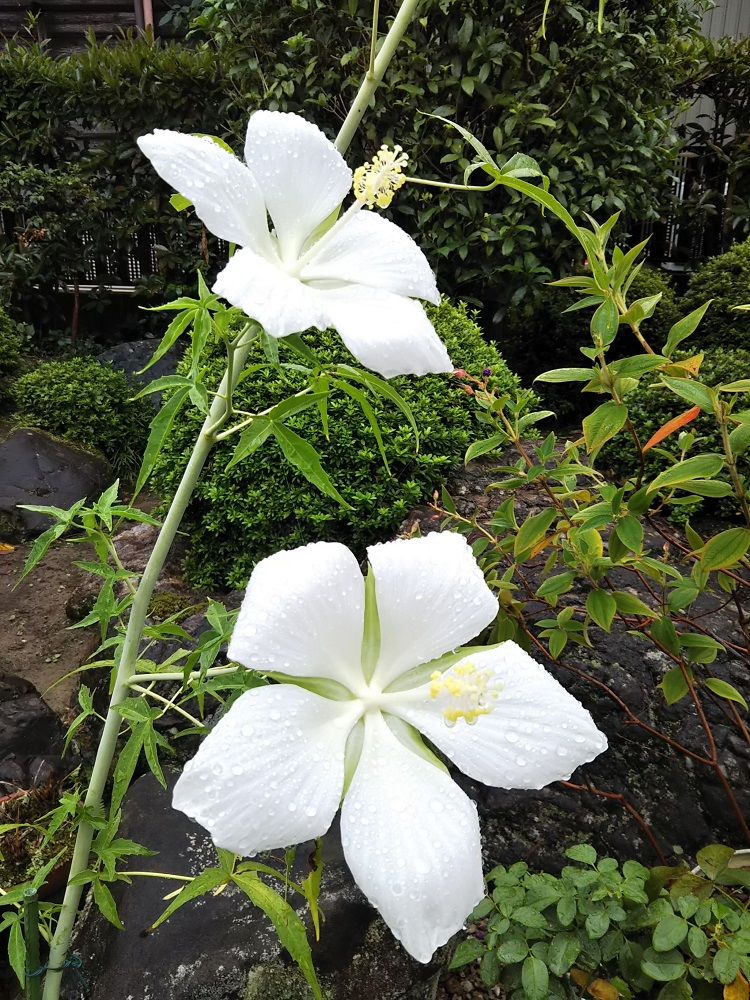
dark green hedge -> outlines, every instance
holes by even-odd
[[[61,275],[81,276],[84,261],[75,259],[74,234],[87,230],[93,255],[124,245],[147,226],[156,225],[161,239],[157,277],[142,284],[141,302],[171,295],[200,262],[200,225],[168,208],[169,191],[135,147],[135,137],[155,127],[218,133],[239,150],[248,115],[259,107],[300,111],[334,135],[358,87],[368,55],[371,0],[211,1],[202,22],[204,42],[192,48],[129,39],[109,48],[97,46],[63,59],[52,59],[36,46],[12,43],[0,54],[0,197],[3,171],[16,162],[39,170],[21,196],[15,183],[6,184],[5,212],[35,201],[34,230],[42,232],[60,204],[54,188],[65,183],[69,163],[78,168],[76,178],[90,193],[55,247],[50,234],[20,249],[17,232],[0,242],[0,269],[11,278],[14,299],[47,330],[71,325],[71,301],[62,309],[50,291]],[[680,0],[608,0],[603,33],[595,31],[596,0],[576,0],[551,6],[546,40],[540,36],[542,0],[467,0],[461,6],[445,1],[423,6],[391,68],[382,95],[366,117],[349,158],[359,163],[384,141],[399,141],[409,153],[416,173],[455,179],[466,164],[463,142],[421,111],[451,116],[470,128],[503,160],[520,150],[537,157],[549,174],[555,194],[573,213],[624,210],[632,220],[653,218],[673,162],[672,116],[678,82],[672,42],[693,32],[698,21]],[[579,253],[562,227],[513,194],[465,195],[406,188],[394,202],[393,217],[418,237],[438,271],[442,291],[454,297],[472,296],[494,311],[530,300],[539,282],[572,266]],[[138,314],[103,295],[83,299],[81,327],[89,335],[129,335]],[[381,3],[381,30],[396,7],[395,0]],[[208,272],[217,266],[214,243],[208,241]]]
[[[714,299],[701,323],[699,332],[701,345],[720,346],[750,350],[750,312],[733,310],[735,306],[750,304],[750,239],[734,246],[727,252],[710,260],[699,269],[691,280],[682,304],[685,313],[696,308],[709,299]],[[740,371],[733,377],[740,378],[747,374],[750,368],[746,367],[744,373]]]
[[[359,549],[392,533],[414,505],[428,498],[462,457],[467,446],[480,432],[475,416],[475,403],[461,388],[462,383],[446,376],[404,377],[391,381],[412,407],[421,436],[421,449],[415,453],[415,441],[401,413],[390,404],[373,399],[393,476],[386,473],[371,430],[358,406],[350,398],[334,392],[329,400],[330,442],[325,439],[316,408],[290,419],[289,425],[319,449],[325,469],[354,510],[345,511],[315,489],[283,459],[276,445],[269,442],[244,462],[225,470],[235,446],[230,440],[217,448],[201,478],[182,525],[190,541],[188,568],[192,583],[205,588],[244,587],[253,565],[268,553],[319,539],[340,540]],[[446,304],[430,311],[435,327],[448,348],[454,363],[477,375],[490,366],[498,386],[512,392],[520,386],[495,348],[485,342],[479,329],[465,309]],[[170,495],[176,486],[203,418],[194,410],[179,420],[158,463],[152,485],[162,496]],[[265,374],[241,381],[236,394],[237,407],[253,412],[291,395],[304,384],[293,376]],[[351,361],[337,334],[314,334],[310,341],[323,359]],[[223,360],[217,357],[209,368],[206,384],[217,383],[222,374]]]

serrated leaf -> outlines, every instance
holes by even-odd
[[[177,415],[187,400],[189,392],[188,388],[177,389],[173,396],[167,401],[150,423],[151,430],[137,478],[134,493],[138,494],[146,483]]]
[[[167,920],[171,915],[187,903],[213,890],[227,881],[227,874],[219,869],[212,868],[203,872],[184,886],[164,911],[151,926],[150,930],[154,930]]]
[[[285,899],[255,876],[248,874],[234,874],[233,880],[255,905],[259,907],[270,919],[282,945],[298,965],[316,1000],[325,1000],[314,969],[311,951],[304,925],[296,913]]]
[[[124,930],[124,926],[120,920],[115,901],[107,885],[98,879],[95,879],[92,884],[93,895],[95,904],[107,921],[119,930]]]
[[[287,460],[304,475],[306,479],[318,488],[321,492],[335,500],[345,508],[352,509],[345,499],[339,493],[322,466],[319,454],[313,446],[293,431],[281,424],[272,424],[272,430],[273,434]]]
[[[241,434],[231,459],[227,466],[227,471],[254,453],[259,448],[271,434],[273,427],[272,421],[267,417],[256,417],[252,422]]]
[[[191,323],[196,315],[195,310],[189,309],[177,314],[167,328],[157,348],[147,363],[137,374],[143,374],[165,355]],[[147,391],[158,391],[149,387]]]

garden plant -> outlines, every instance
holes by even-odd
[[[30,507],[53,521],[32,547],[22,575],[30,574],[59,539],[89,547],[84,567],[102,582],[93,608],[78,625],[98,627],[102,644],[84,669],[109,671],[109,703],[103,719],[84,684],[68,740],[103,721],[92,768],[39,823],[1,826],[0,835],[32,826],[45,848],[66,841],[27,881],[0,890],[11,965],[28,997],[58,1000],[65,971],[77,965],[72,938],[84,890],[107,921],[122,927],[112,886],[148,876],[181,883],[151,929],[194,900],[234,887],[266,914],[317,1000],[324,999],[305,925],[292,901],[305,900],[314,934],[326,934],[317,905],[323,873],[319,844],[299,882],[263,853],[322,838],[340,808],[343,853],[355,881],[409,954],[425,963],[474,915],[485,935],[459,944],[455,966],[478,960],[487,985],[502,982],[513,1000],[587,995],[614,1000],[658,989],[661,1000],[702,995],[747,999],[750,979],[747,874],[728,870],[734,849],[711,845],[698,857],[699,871],[667,864],[666,851],[630,798],[570,777],[608,745],[592,716],[556,677],[568,674],[606,693],[633,727],[717,780],[737,837],[750,841],[742,788],[733,787],[716,746],[708,706],[719,711],[750,746],[743,694],[715,666],[719,653],[743,664],[750,651],[747,605],[750,498],[743,456],[750,447],[750,411],[739,408],[750,379],[702,380],[703,353],[683,354],[711,303],[673,321],[656,349],[647,333],[662,293],[633,297],[644,245],[609,249],[618,219],[578,221],[552,192],[555,179],[521,151],[499,158],[462,125],[435,114],[426,125],[462,147],[463,175],[451,181],[416,176],[402,147],[372,141],[368,161],[352,171],[344,158],[419,4],[404,0],[382,39],[376,0],[367,73],[334,143],[309,119],[285,110],[251,109],[243,160],[216,137],[158,129],[139,138],[139,147],[172,189],[175,210],[192,213],[230,249],[216,281],[154,309],[169,320],[151,365],[183,338],[190,344],[178,373],[158,378],[137,395],[165,394],[153,420],[131,499],[120,501],[120,483],[69,508]],[[420,427],[402,375],[442,381],[474,402],[483,437],[469,443],[464,458],[499,464],[495,485],[506,496],[489,519],[463,515],[446,490],[433,497],[432,512],[446,530],[368,545],[366,569],[342,541],[320,540],[267,555],[252,570],[240,611],[209,600],[206,630],[195,641],[180,625],[180,611],[159,621],[149,611],[155,586],[210,455],[224,447],[227,468],[253,462],[270,448],[351,519],[356,499],[329,470],[298,416],[317,418],[324,438],[336,442],[339,394],[358,406],[386,471],[393,456],[381,426],[393,414],[419,444]],[[578,244],[587,261],[586,273],[556,282],[581,296],[574,311],[593,309],[583,365],[542,372],[540,383],[580,383],[587,394],[602,397],[568,441],[541,430],[552,415],[495,364],[455,369],[460,343],[449,351],[439,335],[444,309],[433,273],[415,241],[381,214],[405,187],[446,198],[521,199]],[[452,777],[442,757],[478,783],[536,790],[554,781],[627,810],[662,863],[656,868],[599,857],[588,844],[574,847],[560,876],[530,873],[524,864],[496,867],[483,879],[478,809]],[[125,796],[142,759],[165,788],[163,764],[174,749],[156,723],[170,711],[202,742],[174,785],[173,805],[210,831],[217,862],[196,876],[137,869],[150,847],[118,835]],[[669,660],[662,697],[698,718],[703,745],[685,744],[676,730],[637,714],[603,678],[577,664],[576,653],[618,624]],[[197,431],[183,467],[162,520],[137,504],[183,423]],[[643,439],[628,398],[650,381],[690,407]],[[662,515],[731,496],[740,522],[707,536],[686,523],[684,536]],[[124,568],[113,538],[128,521],[159,527],[156,543],[141,575]],[[621,435],[630,441],[635,463],[615,483],[596,466],[603,448]],[[63,902],[40,901],[39,892],[74,840]],[[715,635],[700,610],[708,597],[734,613],[732,637]],[[519,519],[514,499],[531,486],[542,496],[542,509]],[[711,451],[690,428],[699,417],[711,423]],[[163,638],[185,643],[164,661],[153,652]],[[247,382],[274,384],[273,396],[245,396]],[[542,35],[557,6],[548,0],[542,10]],[[603,2],[591,26],[605,29]]]

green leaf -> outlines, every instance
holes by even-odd
[[[177,212],[181,212],[192,206],[193,203],[185,197],[175,192],[169,199],[170,204]]]
[[[638,518],[632,514],[628,514],[616,523],[615,530],[619,538],[628,549],[635,553],[640,553],[642,548],[644,531],[642,524]]]
[[[470,937],[460,942],[457,947],[450,961],[448,968],[452,970],[462,967],[480,958],[487,950],[485,945],[476,938]]]
[[[717,387],[719,391],[725,392],[750,393],[750,378],[748,378],[723,384]]]
[[[610,925],[610,917],[605,911],[595,911],[587,915],[585,922],[586,933],[590,940],[597,940],[603,937],[609,929]]]
[[[658,952],[667,952],[679,946],[684,940],[688,932],[688,923],[684,918],[676,914],[664,916],[659,922],[654,929],[652,937],[652,948]]]
[[[547,371],[536,377],[533,381],[552,383],[581,382],[588,382],[596,373],[595,369],[591,368],[559,368]]]
[[[624,425],[627,418],[627,406],[610,401],[601,405],[583,420],[583,431],[588,453],[593,455],[608,441],[617,435]]]
[[[523,961],[528,954],[529,947],[525,939],[517,935],[510,935],[499,943],[496,950],[498,960],[504,965],[511,965]]]
[[[678,345],[695,331],[702,319],[712,300],[708,301],[678,321],[670,328],[665,346],[663,350],[664,355],[671,358],[674,351]]]
[[[65,523],[59,523],[49,528],[36,538],[26,559],[21,573],[15,587],[23,580],[35,567],[42,560],[53,543],[62,536],[69,526]]]
[[[571,894],[564,894],[558,901],[556,907],[557,918],[562,925],[566,927],[573,923],[577,910],[577,906],[576,897]]]
[[[508,436],[504,433],[498,433],[486,439],[474,442],[467,448],[464,459],[464,463],[467,464],[474,459],[493,451],[508,443]]]
[[[368,371],[360,370],[348,365],[338,365],[337,371],[351,380],[359,382],[376,394],[388,399],[401,411],[408,421],[415,438],[417,450],[419,449],[420,434],[411,407],[395,388],[386,381]]]
[[[680,485],[688,482],[693,479],[709,478],[717,474],[724,466],[724,457],[718,454],[706,453],[678,462],[658,475],[647,487],[649,494],[661,489]]]
[[[721,532],[710,539],[697,553],[702,568],[707,571],[725,569],[735,565],[746,553],[750,547],[750,529],[739,527],[735,527]]]
[[[514,541],[514,556],[518,559],[520,555],[532,548],[542,539],[557,516],[557,510],[553,507],[527,518],[519,529]]]
[[[571,570],[548,577],[540,586],[536,592],[536,597],[547,599],[553,599],[570,590],[575,580],[575,575]]]
[[[114,899],[107,885],[97,878],[92,883],[94,902],[106,920],[119,930],[124,930],[124,926],[119,917]]]
[[[699,406],[703,412],[712,413],[714,408],[714,401],[715,393],[713,389],[689,378],[676,378],[662,375],[662,380],[676,395],[695,406]]]
[[[627,615],[647,616],[652,618],[656,617],[656,613],[649,608],[641,599],[634,595],[623,591],[618,591],[613,593],[618,612]]]
[[[25,990],[26,983],[25,979],[26,971],[25,967],[26,963],[26,946],[23,934],[20,913],[11,925],[8,941],[8,954],[9,962],[21,986],[22,990]]]
[[[234,874],[233,880],[255,905],[259,907],[270,919],[282,945],[298,965],[316,1000],[326,1000],[318,981],[313,964],[311,951],[304,925],[296,913],[285,899],[253,874]]]
[[[189,309],[177,314],[167,328],[156,350],[146,365],[137,374],[142,374],[150,368],[167,353],[181,335],[188,327],[195,317],[196,313],[194,309]]]
[[[548,996],[549,975],[547,967],[544,962],[530,954],[524,961],[522,968],[522,985],[527,1000],[547,1000]]]
[[[750,423],[746,422],[734,428],[729,435],[729,442],[732,453],[736,456],[745,454],[750,448]]]
[[[719,875],[726,870],[734,854],[734,850],[729,846],[718,844],[714,844],[701,849],[697,852],[696,859],[698,864],[702,870],[710,879],[714,879]]]
[[[615,598],[609,593],[601,589],[597,589],[590,592],[586,601],[586,608],[588,613],[594,622],[607,632],[611,630],[612,621],[617,610]]]
[[[591,321],[591,331],[596,343],[608,346],[613,341],[617,333],[620,319],[616,305],[611,298],[606,298],[593,315]]]
[[[641,962],[641,970],[650,978],[659,982],[668,982],[681,978],[685,971],[685,962],[679,951],[675,950],[664,952],[657,952],[651,948],[647,948],[644,953]]]
[[[662,690],[665,700],[668,705],[673,705],[682,699],[689,691],[689,687],[682,671],[679,667],[674,667],[665,674],[658,686]]]
[[[190,390],[186,387],[177,390],[173,396],[167,401],[151,422],[151,430],[133,493],[138,494],[146,483],[149,477],[173,423],[188,397]]]
[[[667,983],[658,993],[656,1000],[691,1000],[693,993],[692,989],[686,977]]]
[[[359,405],[374,434],[384,468],[388,474],[392,474],[388,460],[380,427],[376,414],[365,394],[360,390],[342,380],[337,380],[335,384]]]
[[[353,509],[340,494],[322,467],[319,454],[313,446],[293,431],[281,424],[272,424],[272,431],[286,459],[305,476],[305,478],[326,495],[337,501],[340,505],[348,509]]]
[[[596,865],[597,853],[591,845],[585,844],[579,844],[568,848],[565,852],[565,856],[573,860],[586,865],[591,866]]]
[[[715,694],[719,697],[739,704],[747,711],[748,705],[745,699],[742,695],[734,686],[727,682],[718,678],[710,677],[704,680],[704,685]]]
[[[708,948],[708,940],[704,931],[700,928],[696,926],[690,926],[688,932],[687,940],[690,951],[696,958],[701,958],[705,955]]]
[[[557,976],[562,976],[568,972],[580,954],[581,946],[576,933],[563,931],[554,935],[549,945],[547,956],[547,963],[551,972]],[[559,915],[559,900],[558,905],[558,919]]]
[[[272,421],[267,417],[255,417],[247,429],[242,432],[231,459],[226,468],[228,470],[251,455],[262,446],[271,433],[273,428]]]
[[[740,968],[740,956],[735,952],[726,947],[719,949],[714,956],[713,961],[713,971],[715,976],[722,984],[727,985],[733,983],[736,978]]]
[[[150,927],[151,932],[156,929],[185,904],[210,892],[227,881],[227,874],[219,869],[211,868],[201,873],[184,886],[164,911]]]

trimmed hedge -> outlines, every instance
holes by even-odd
[[[19,327],[0,305],[0,377],[5,378],[17,370],[21,359],[23,343],[23,336]],[[4,391],[0,389],[0,395]]]
[[[691,311],[710,299],[714,299],[701,322],[700,331],[701,345],[717,347],[740,348],[750,351],[750,312],[733,312],[733,307],[750,303],[750,239],[732,247],[725,253],[710,260],[698,270],[691,280],[682,303],[684,313]]]
[[[391,535],[413,506],[429,497],[461,460],[467,445],[479,434],[474,401],[462,390],[461,383],[445,376],[419,378],[402,377],[391,381],[412,408],[422,437],[419,453],[407,423],[396,407],[370,397],[381,426],[392,477],[386,473],[371,430],[355,401],[335,391],[329,399],[330,441],[325,439],[315,407],[292,418],[288,424],[319,450],[325,470],[354,510],[346,511],[324,496],[283,459],[275,443],[269,441],[249,459],[227,470],[236,441],[227,441],[216,448],[200,480],[182,525],[191,543],[187,567],[191,584],[205,588],[244,587],[254,563],[271,552],[321,539],[340,540],[361,552],[366,545]],[[445,303],[429,312],[438,332],[448,348],[454,364],[476,374],[489,367],[498,386],[511,392],[519,388],[519,379],[509,371],[498,351],[484,341],[480,330],[465,307]],[[203,417],[194,409],[179,419],[158,461],[152,485],[163,496],[170,496],[177,485]],[[234,396],[238,407],[252,412],[288,397],[305,384],[300,377],[271,372],[242,380]],[[343,363],[351,361],[337,334],[330,332],[312,335],[311,342],[320,357]],[[205,384],[217,383],[224,368],[223,357],[211,360]],[[182,363],[183,371],[190,364],[187,357]]]
[[[14,419],[20,424],[36,427],[69,440],[86,448],[100,451],[110,462],[117,473],[124,476],[132,475],[140,464],[153,410],[147,399],[132,400],[133,389],[123,374],[89,357],[78,357],[69,360],[45,362],[32,371],[16,380],[10,390],[16,409]]]

